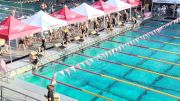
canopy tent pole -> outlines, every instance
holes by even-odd
[[[131,16],[132,12],[132,8],[130,8],[130,18],[132,18],[132,14]]]
[[[81,26],[79,24],[81,23],[79,22],[77,23],[78,27],[78,32],[80,30],[79,26]]]
[[[18,48],[18,39],[16,39],[16,48]]]
[[[10,60],[12,64],[12,55],[11,50],[10,39],[9,42],[9,46],[10,56]]]
[[[143,15],[142,8],[142,2],[141,4],[141,9],[140,7],[141,11],[141,17]]]
[[[22,9],[22,0],[20,0],[20,4],[21,8],[20,7],[21,12],[21,16],[23,16]]]
[[[173,17],[175,17],[175,14],[176,6],[178,4],[174,3],[173,10]]]
[[[153,14],[153,5],[154,7],[153,2],[152,0],[151,10],[151,14]]]
[[[106,18],[105,20],[105,15],[103,16],[104,18],[104,22],[103,20],[104,24],[104,30],[106,27],[106,22],[105,24]]]

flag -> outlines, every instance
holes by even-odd
[[[80,65],[79,64],[75,66],[76,68],[81,69]],[[86,61],[87,61],[87,60],[86,59]]]
[[[129,42],[125,44],[128,46],[130,46],[129,43]]]
[[[64,70],[70,77],[70,72],[69,68],[67,68]]]
[[[105,54],[101,54],[102,57],[105,58],[106,58],[106,55]]]
[[[99,54],[98,56],[95,57],[96,60],[99,60],[100,58]]]
[[[92,58],[88,60],[91,62],[95,62],[94,61]]]
[[[116,51],[114,52],[118,52],[118,48],[113,49]]]
[[[132,45],[133,45],[133,40],[129,42],[130,47]]]
[[[76,71],[76,70],[74,66],[71,66],[70,69],[74,71],[75,73]]]
[[[112,55],[112,50],[108,52],[111,57]]]
[[[85,65],[82,61],[80,64],[84,67],[85,67]]]
[[[106,57],[108,57],[108,52],[105,53]]]
[[[65,76],[63,69],[62,71],[61,69],[60,74],[63,74],[61,75]]]
[[[125,45],[122,45],[122,47],[121,45],[119,49],[123,49]]]
[[[85,62],[87,65],[91,65],[90,64],[87,59]]]
[[[112,50],[112,55],[114,55],[115,49]]]

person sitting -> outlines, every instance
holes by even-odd
[[[28,37],[25,37],[24,42],[25,42],[25,46],[28,46],[26,47],[31,46],[34,44],[32,44],[32,40]]]
[[[20,38],[18,43],[19,45],[18,46],[19,50],[21,48],[23,48],[24,51],[26,49],[25,40],[22,38]]]
[[[0,54],[5,53],[9,52],[8,51],[8,47],[9,48],[7,44],[6,45],[7,42],[3,39],[0,38]]]

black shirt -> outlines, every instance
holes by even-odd
[[[51,90],[49,92],[48,90],[48,95],[47,98],[48,96],[48,101],[54,101],[54,95],[52,90]],[[52,100],[49,100],[50,99]]]
[[[42,39],[42,46],[45,46],[45,39]]]

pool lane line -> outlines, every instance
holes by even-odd
[[[156,51],[163,52],[171,54],[180,55],[180,53],[176,52],[168,51],[169,50],[164,50],[156,48],[153,48],[141,45],[137,45],[133,44],[135,45],[130,45],[133,46],[146,49],[152,50]],[[109,41],[117,43],[124,44],[126,43],[122,42],[121,42],[113,40],[106,40]]]
[[[156,27],[149,26],[145,25],[146,26],[140,26],[142,27],[154,29],[156,29]],[[180,32],[180,30],[167,29],[164,30],[167,30],[176,32]]]
[[[159,34],[156,34],[154,35],[161,36],[169,38],[176,38],[174,39],[178,38],[175,36],[171,36],[163,34],[157,33]],[[134,30],[134,32],[142,32],[139,34],[141,34],[145,35],[143,34],[148,33],[144,31]]]
[[[130,65],[122,63],[109,61],[110,60],[101,59],[97,59],[99,60],[113,64],[119,65],[134,69],[146,72],[153,74],[154,74],[165,77],[177,80],[180,80],[180,78],[178,77],[173,76],[161,73],[150,70],[144,69],[144,67],[142,67],[142,68]],[[84,55],[86,54],[74,53],[85,57],[92,58],[94,58],[92,56]]]
[[[161,41],[157,40],[147,39],[142,39],[140,40],[145,40],[153,42],[165,44],[177,46],[180,46],[180,44],[173,43]],[[133,36],[127,35],[123,34],[125,35],[118,35],[120,36],[124,36],[132,38],[138,38]]]
[[[117,52],[118,53],[126,54],[127,55],[141,58],[149,60],[152,60],[164,63],[172,65],[180,66],[180,64],[172,62],[167,61],[154,58],[143,56],[129,53],[125,52],[119,52],[121,51]],[[106,50],[111,50],[109,48],[105,48],[98,46],[92,45],[92,47],[94,47]]]
[[[86,70],[78,68],[75,69],[77,69],[88,73],[100,76],[105,78],[119,82],[120,82],[131,85],[137,87],[147,90],[160,94],[170,97],[176,99],[180,99],[180,97],[174,95],[164,92],[151,88],[138,84],[134,83],[124,80],[120,79],[110,76],[98,73]],[[58,63],[64,65],[64,64],[65,63],[57,62],[57,61],[54,63]],[[68,65],[69,64],[65,64],[67,67]],[[70,67],[72,66],[70,65],[68,66]]]
[[[111,99],[100,95],[94,93],[87,90],[86,90],[73,86],[69,84],[58,81],[56,81],[57,83],[71,88],[78,90],[91,95],[95,96],[99,98],[101,98],[108,101],[115,101]],[[51,81],[52,79],[53,78],[49,78],[39,74],[32,72],[33,75],[46,79]]]

